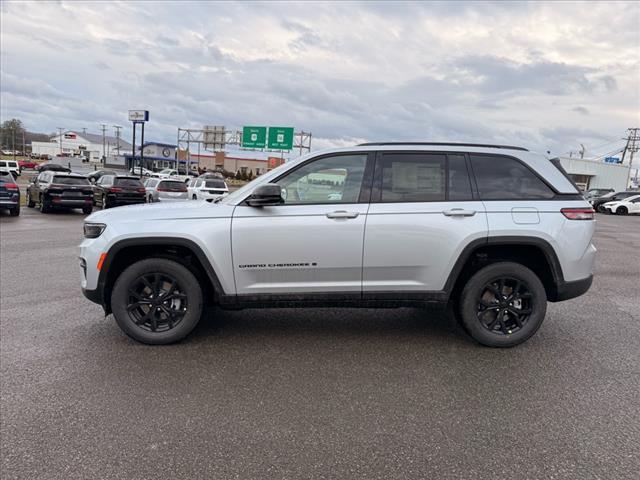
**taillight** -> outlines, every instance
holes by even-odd
[[[595,215],[595,211],[591,208],[585,208],[580,207],[576,208],[562,208],[561,212],[567,219],[574,220],[593,220]]]
[[[159,192],[168,192],[172,190],[162,187],[158,187],[157,190]]]
[[[116,187],[110,187],[108,190],[108,192],[113,193],[121,192],[122,190],[122,188]]]
[[[136,191],[140,193],[145,193],[146,191],[147,190],[143,187],[139,187],[141,188],[137,188]]]
[[[17,184],[11,183],[7,183],[3,186],[8,190],[17,190],[19,189]]]

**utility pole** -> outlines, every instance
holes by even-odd
[[[16,160],[15,145],[15,128],[12,127],[11,132],[12,130],[12,148],[13,158],[14,162]]]
[[[26,156],[26,147],[25,136],[25,132],[23,129],[22,134],[22,138],[23,148],[22,152],[23,158],[24,160]]]
[[[107,126],[106,124],[101,124],[102,129],[103,149],[102,163],[104,164],[106,160],[106,155],[105,134]]]
[[[120,131],[122,128],[122,126],[114,125],[113,126],[114,130],[115,128],[116,134],[116,144],[117,156],[120,156]]]
[[[62,139],[64,127],[57,127],[57,128],[59,131],[59,137],[60,151],[60,155],[61,157],[63,152],[62,149]]]
[[[640,128],[627,128],[628,137],[624,138],[627,142],[624,148],[621,163],[623,164],[627,152],[631,153],[630,154],[629,159],[629,167],[626,188],[628,188],[631,174],[631,170],[633,162],[634,153],[640,150]],[[637,179],[637,171],[636,173],[636,181]]]

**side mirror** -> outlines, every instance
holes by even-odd
[[[246,201],[249,206],[258,207],[280,205],[284,203],[281,192],[281,187],[276,184],[269,183],[257,187]]]

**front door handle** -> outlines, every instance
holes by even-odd
[[[452,209],[446,210],[442,212],[445,216],[464,217],[474,216],[477,212],[473,210],[468,210],[461,208],[454,208]]]
[[[326,214],[326,217],[332,219],[352,219],[358,217],[359,213],[357,212],[338,211],[334,211]]]

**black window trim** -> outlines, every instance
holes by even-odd
[[[362,156],[366,156],[365,168],[362,181],[359,198],[356,202],[329,202],[307,203],[286,203],[278,206],[281,207],[296,206],[331,205],[362,204],[370,203],[372,187],[374,162],[376,152],[366,151],[354,151],[350,152],[337,152],[319,155],[309,159],[292,168],[287,170],[268,183],[276,183],[283,178],[310,163],[326,158],[332,158],[340,156],[352,156],[357,155]],[[248,206],[247,201],[251,194],[250,192],[238,205],[244,206]]]

